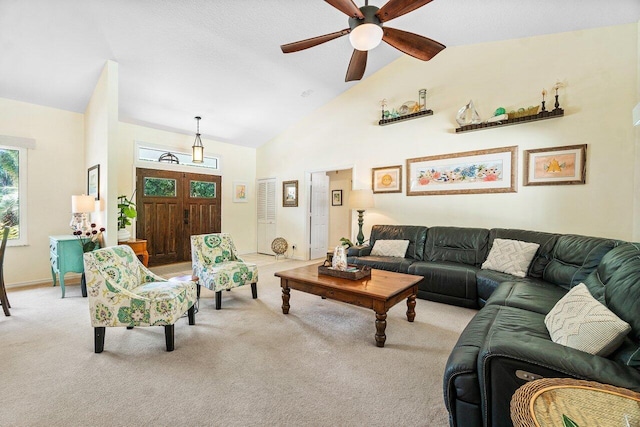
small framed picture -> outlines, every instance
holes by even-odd
[[[402,192],[402,166],[400,165],[395,166],[372,168],[372,185],[373,193],[398,193]]]
[[[298,180],[292,181],[283,181],[283,207],[298,207]]]
[[[547,185],[560,185],[585,184],[586,166],[586,154],[587,144],[582,145],[577,145],[528,150],[524,150],[524,186]]]
[[[100,165],[98,164],[88,169],[87,192],[88,195],[94,196],[95,200],[100,200],[99,194],[100,180]]]
[[[342,197],[343,191],[341,190],[332,190],[332,206],[341,206],[343,205],[342,201]]]
[[[248,202],[248,194],[247,196],[248,190],[247,183],[238,181],[233,183],[233,203],[244,203]]]

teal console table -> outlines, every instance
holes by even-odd
[[[53,286],[56,286],[56,274],[59,275],[60,286],[63,299],[65,296],[65,286],[64,277],[67,272],[84,273],[83,256],[83,252],[82,247],[76,236],[70,235],[59,235],[57,236],[49,236],[50,242],[50,259],[53,282]]]

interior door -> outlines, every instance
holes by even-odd
[[[263,254],[274,255],[270,245],[276,236],[276,179],[263,179],[258,181],[257,190],[257,252]]]
[[[311,187],[310,238],[310,259],[325,258],[328,247],[329,225],[329,178],[325,172],[312,173],[311,182]]]
[[[138,168],[136,172],[136,202],[138,213],[136,224],[136,238],[147,240],[147,249],[149,253],[149,266],[158,265],[191,260],[190,236],[196,234],[216,233],[221,231],[221,209],[222,189],[220,176]]]

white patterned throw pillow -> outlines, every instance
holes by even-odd
[[[409,244],[409,240],[376,240],[373,247],[371,251],[371,256],[405,257],[407,249]]]
[[[592,354],[606,357],[618,348],[622,343],[625,337],[631,330],[630,326],[593,297],[585,285],[582,283],[572,288],[562,299],[560,299],[545,318],[545,324],[554,342]]]
[[[514,240],[495,238],[491,249],[486,261],[482,264],[481,268],[507,273],[519,277],[524,278],[533,259],[539,247],[539,244]]]

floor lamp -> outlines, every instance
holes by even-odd
[[[357,237],[357,245],[362,245],[364,242],[364,235],[362,230],[363,222],[363,215],[366,209],[374,207],[373,192],[369,189],[363,189],[359,190],[352,190],[349,196],[349,208],[358,211],[358,221],[359,231]]]

